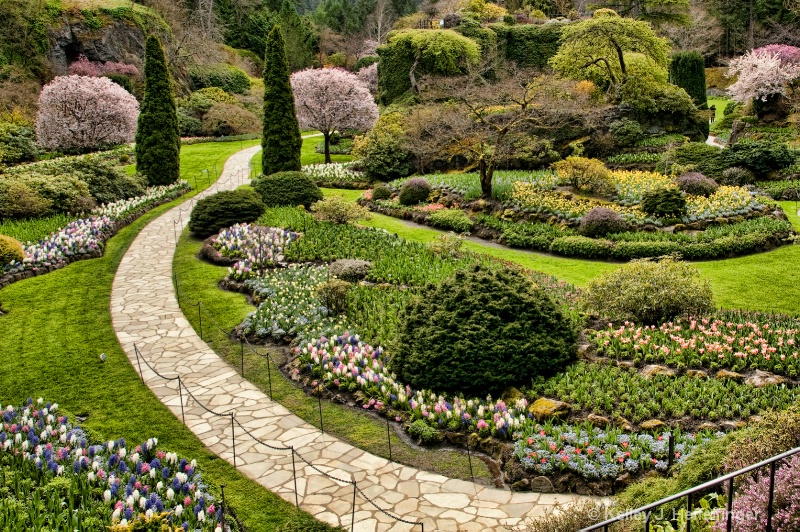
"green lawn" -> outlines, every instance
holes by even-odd
[[[102,258],[77,262],[55,272],[16,283],[0,291],[0,299],[8,313],[0,318],[0,402],[19,404],[28,397],[42,397],[58,403],[69,412],[86,416],[85,426],[106,438],[124,437],[130,442],[140,442],[150,437],[158,437],[161,446],[187,457],[196,457],[210,486],[226,485],[226,497],[241,523],[250,531],[274,531],[287,522],[309,519],[307,515],[296,512],[291,505],[242,475],[206,448],[142,383],[119,345],[113,329],[109,312],[109,301],[114,274],[126,250],[144,225],[182,200],[178,200],[153,210],[122,230],[107,243],[105,254]],[[240,147],[237,143],[214,143],[182,147],[182,175],[215,163],[219,166]],[[99,361],[101,351],[109,356],[104,364]]]
[[[200,323],[196,301],[202,301],[209,314],[203,314],[203,331],[205,341],[235,368],[241,368],[241,345],[208,323],[210,315],[222,329],[230,330],[237,326],[254,307],[246,302],[245,295],[220,290],[217,283],[227,274],[227,267],[216,266],[195,258],[203,242],[189,236],[187,231],[180,239],[173,263],[182,294],[181,307],[195,330],[199,330]],[[322,408],[325,431],[373,454],[389,458],[386,423],[348,407],[323,401]],[[392,433],[392,458],[396,461],[455,478],[470,479],[468,456],[464,453],[447,450],[420,450],[408,445]],[[273,392],[276,400],[310,424],[319,427],[319,401],[287,381],[279,374],[275,365],[270,365]],[[265,357],[252,354],[248,349],[245,355],[245,377],[268,393],[270,375]],[[476,480],[487,484],[491,483],[491,476],[486,466],[481,460],[473,458],[473,469]],[[277,363],[283,362],[284,354],[273,347],[272,355]],[[264,352],[266,347],[258,347],[259,352]]]
[[[709,108],[714,105],[716,109],[715,116],[715,121],[723,119],[724,113],[723,115],[724,110],[727,105],[731,100],[726,98],[714,97],[709,97],[707,100],[707,104]]]
[[[316,152],[315,149],[316,145],[323,140],[323,136],[316,136],[303,139],[301,151],[301,166],[324,163],[324,155]],[[256,169],[259,174],[261,170],[261,152],[257,152],[253,157],[251,161],[251,167]],[[331,155],[332,162],[348,162],[352,160],[352,156],[348,155]],[[302,135],[314,133],[310,132]]]
[[[704,278],[710,279],[717,306],[724,308],[737,308],[800,314],[800,289],[795,281],[795,269],[800,260],[800,246],[790,245],[772,251],[730,259],[695,263]],[[619,263],[573,259],[531,251],[511,249],[489,244],[469,242],[465,246],[475,251],[517,263],[527,268],[547,273],[582,287],[591,279],[618,267]],[[365,225],[383,228],[410,240],[428,242],[441,235],[442,231],[425,227],[410,227],[399,219],[373,213],[372,220],[361,222]],[[779,202],[796,228],[800,229],[800,219],[793,201]],[[362,191],[322,189],[326,195],[337,194],[354,202]]]

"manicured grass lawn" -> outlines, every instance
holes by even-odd
[[[228,331],[237,326],[254,307],[247,303],[244,295],[220,290],[217,283],[227,274],[227,268],[210,264],[195,258],[203,242],[184,233],[179,241],[173,264],[184,299],[180,302],[186,316],[196,331],[200,326],[196,301],[200,301],[221,328]],[[389,458],[386,423],[347,407],[323,400],[322,407],[325,431],[373,454]],[[403,442],[392,432],[392,458],[396,461],[456,478],[470,479],[468,457],[463,453],[446,450],[419,450]],[[319,427],[318,400],[284,379],[279,373],[275,365],[271,365],[272,389],[276,400],[310,424]],[[241,344],[233,341],[215,326],[208,323],[208,316],[203,314],[203,338],[215,351],[237,369],[241,367]],[[268,393],[269,377],[266,358],[245,350],[245,377]],[[476,480],[490,483],[491,476],[483,461],[473,457],[472,463]],[[271,352],[276,362],[283,362],[284,354],[274,347]],[[267,348],[259,345],[258,350],[263,353]]]
[[[790,245],[772,251],[730,259],[695,263],[703,277],[710,279],[717,306],[724,308],[736,308],[800,314],[800,290],[796,282],[796,266],[800,261],[800,246]],[[472,250],[517,263],[527,268],[547,273],[582,287],[591,279],[619,267],[618,263],[572,259],[530,251],[509,249],[482,243],[467,242],[466,246]],[[424,227],[410,227],[398,219],[373,213],[372,220],[361,222],[365,225],[383,228],[410,240],[428,242],[441,235],[442,231]],[[800,229],[800,219],[793,201],[779,202],[796,228]],[[360,195],[362,191],[322,189],[326,195],[336,194],[353,201]]]
[[[727,105],[731,100],[726,98],[710,97],[707,100],[707,104],[709,108],[714,105],[716,109],[715,116],[715,120],[721,120],[724,116],[723,112]]]
[[[19,404],[28,397],[41,397],[58,403],[69,412],[88,416],[84,426],[109,439],[123,437],[133,445],[155,436],[161,447],[198,460],[206,481],[213,486],[226,485],[226,498],[246,530],[273,531],[287,522],[309,517],[295,511],[291,505],[234,470],[232,466],[209,451],[142,383],[118,343],[109,315],[109,301],[114,274],[126,250],[144,225],[182,200],[177,200],[151,211],[109,240],[103,258],[77,262],[56,272],[16,283],[0,291],[0,300],[9,314],[0,317],[0,402]],[[238,144],[214,143],[188,146],[182,148],[182,172],[189,172],[198,167],[221,163],[240,148]],[[100,352],[106,352],[108,359],[102,364],[99,359]]]
[[[301,151],[301,165],[306,165],[324,163],[324,154],[317,153],[315,150],[316,145],[323,140],[323,136],[315,136],[303,139]],[[256,169],[257,174],[261,172],[261,151],[253,156],[251,163],[251,167]],[[348,162],[352,160],[352,156],[348,155],[335,155],[331,154],[332,162]],[[318,133],[316,132],[303,132],[303,136]]]

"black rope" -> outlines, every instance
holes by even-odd
[[[138,349],[134,343],[134,349],[137,357],[141,359],[150,370],[156,375],[161,378],[165,380],[172,381],[180,379],[180,376],[172,377],[168,377],[161,374],[153,368]]]
[[[237,420],[234,422],[249,436],[256,442],[270,449],[280,451],[293,451],[293,447],[279,447],[271,445],[267,443],[255,436]]]
[[[307,460],[301,455],[297,451],[293,450],[294,453],[304,462],[310,467],[319,473],[333,480],[343,484],[355,484],[355,480],[347,480],[339,478],[319,469],[319,468]]]
[[[414,526],[421,525],[423,524],[420,521],[416,522],[409,521],[396,516],[385,510],[381,508],[372,500],[367,496],[365,494],[361,489],[356,486],[357,491],[360,493],[363,498],[379,511],[391,518],[397,521]]]
[[[223,413],[219,413],[212,410],[208,408],[192,394],[190,390],[184,384],[184,387],[191,398],[201,407],[207,412],[219,417],[228,417],[232,415],[232,412]]]

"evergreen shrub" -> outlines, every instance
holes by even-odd
[[[0,234],[0,266],[8,264],[16,261],[21,262],[24,257],[24,252],[22,243],[9,236]]]
[[[262,176],[252,181],[252,187],[260,196],[263,202],[267,207],[284,206],[294,206],[301,205],[308,209],[315,202],[324,199],[320,189],[308,175],[302,172],[280,172],[267,176]]]
[[[222,229],[229,227],[238,223],[248,223],[257,220],[264,211],[264,205],[256,192],[248,188],[244,188],[231,191],[222,191],[197,201],[192,211],[188,226],[193,234],[200,237],[206,237],[217,233]]]
[[[682,191],[674,188],[662,188],[656,190],[650,191],[643,194],[641,203],[641,207],[644,212],[658,217],[675,218],[683,216],[686,212],[686,199]]]
[[[419,204],[426,201],[431,192],[432,188],[429,182],[422,178],[411,178],[404,183],[401,187],[398,200],[401,205],[410,206]]]

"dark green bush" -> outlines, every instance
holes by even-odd
[[[669,70],[669,82],[682,88],[687,92],[694,102],[698,109],[705,109],[707,105],[706,80],[703,55],[696,51],[690,51],[686,52],[677,52],[672,55]]]
[[[429,222],[434,226],[452,230],[459,233],[470,232],[474,226],[474,222],[465,212],[460,209],[443,209],[434,212],[428,217]]]
[[[683,216],[686,212],[686,200],[682,191],[674,188],[664,188],[647,192],[642,196],[641,207],[644,212],[654,216],[671,218]]]
[[[427,389],[442,393],[462,393],[467,396],[499,395],[506,387],[528,385],[533,377],[558,371],[575,356],[576,331],[544,291],[533,284],[526,276],[503,269],[475,268],[459,272],[443,281],[426,285],[417,297],[404,309],[397,341],[390,364],[399,380],[417,389]]]
[[[193,234],[200,237],[207,237],[235,224],[256,221],[264,211],[264,205],[256,192],[248,188],[244,188],[231,191],[223,191],[199,200],[192,211],[188,226]]]
[[[597,207],[592,209],[583,216],[580,222],[579,233],[585,236],[593,238],[605,236],[610,233],[619,233],[627,230],[628,225],[619,213],[611,209],[603,207]]]
[[[490,24],[489,28],[497,34],[499,51],[508,59],[522,66],[538,68],[545,68],[548,64],[548,60],[555,55],[558,50],[560,37],[565,24],[556,22],[539,25],[523,24],[510,26],[502,24]]]
[[[376,63],[381,59],[377,56],[365,56],[358,59],[355,64],[353,70],[356,72],[372,64]]]
[[[723,158],[729,166],[740,166],[752,171],[758,176],[763,176],[774,170],[778,170],[790,166],[794,161],[794,157],[785,143],[781,143],[765,140],[754,140],[744,139],[731,146],[727,147],[723,152]]]
[[[4,122],[0,122],[0,164],[16,163],[35,160],[38,150],[36,143],[35,136],[31,128],[26,126]]]
[[[708,178],[697,172],[690,172],[680,176],[676,179],[676,183],[681,190],[688,194],[693,195],[703,196],[707,197],[716,192],[719,186],[713,179]]]
[[[280,206],[293,206],[302,205],[307,208],[323,198],[321,191],[312,179],[306,174],[302,172],[280,172],[267,176],[262,176],[253,181],[252,186],[260,196],[265,205],[269,207]]]
[[[372,195],[372,200],[387,200],[391,198],[392,194],[392,190],[387,186],[383,184],[379,184],[374,187]]]
[[[565,236],[554,239],[550,246],[550,250],[554,253],[569,256],[585,258],[603,258],[607,257],[611,254],[613,246],[612,242],[602,239],[596,239],[583,236]]]
[[[354,140],[352,154],[359,162],[365,173],[370,180],[391,180],[408,176],[413,172],[414,167],[411,154],[403,147],[401,140],[404,133],[403,116],[396,112],[381,115],[375,125],[365,136],[358,137]]]
[[[582,296],[582,304],[587,310],[598,313],[607,318],[615,321],[628,320],[647,325],[658,324],[678,316],[699,315],[713,310],[712,293],[708,281],[702,281],[698,270],[693,266],[670,257],[665,257],[658,261],[644,260],[634,260],[617,269],[590,281]]]
[[[420,419],[413,422],[408,429],[408,434],[413,438],[420,441],[424,444],[429,445],[440,443],[443,439],[441,433],[436,428],[429,426],[424,420]]]
[[[134,93],[134,88],[130,76],[122,74],[116,74],[112,73],[110,74],[105,74],[105,77],[108,77],[112,81],[123,88],[128,92],[132,94]]]
[[[87,184],[77,176],[73,174],[55,176],[31,171],[33,172],[10,176],[0,175],[0,218],[19,218],[33,216],[43,216],[56,213],[75,213],[86,212],[96,205],[90,194]],[[24,212],[30,208],[35,212]]]
[[[609,129],[613,136],[614,140],[618,146],[625,147],[629,147],[634,145],[644,137],[644,133],[638,121],[627,119],[612,121],[609,127]]]
[[[428,181],[422,178],[411,178],[404,183],[401,187],[398,200],[401,205],[411,206],[412,205],[416,205],[427,200],[432,188]]]
[[[748,184],[752,184],[755,180],[755,175],[749,170],[738,166],[734,166],[724,170],[719,178],[717,178],[717,182],[722,185],[733,186],[740,186]]]
[[[191,81],[195,89],[200,89],[210,87],[217,87],[231,93],[244,94],[250,89],[251,83],[249,78],[246,73],[237,67],[223,63],[219,63],[208,67],[200,66],[192,67],[189,72]]]
[[[699,142],[690,142],[680,146],[675,150],[674,155],[675,162],[683,166],[693,166],[694,170],[698,171],[707,176],[715,179],[720,176],[725,169],[729,166],[722,158],[722,149]]]

